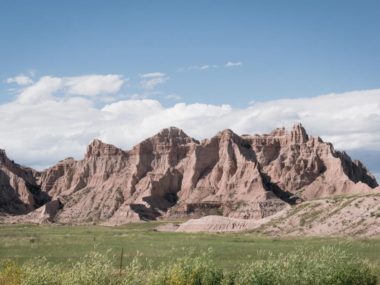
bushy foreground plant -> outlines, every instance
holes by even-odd
[[[175,259],[156,268],[141,262],[138,256],[121,271],[115,269],[112,263],[113,259],[99,253],[94,252],[87,255],[67,268],[49,263],[46,259],[42,258],[32,260],[20,266],[11,261],[7,261],[2,264],[0,270],[0,285],[96,285],[203,285],[287,285],[291,284],[304,285],[372,285],[377,284],[376,277],[367,262],[349,255],[344,251],[330,247],[326,247],[314,252],[302,250],[298,250],[292,253],[275,255],[267,251],[263,260],[240,265],[230,272],[225,272],[214,264],[211,253],[207,253],[197,256],[190,254],[184,257]]]
[[[30,285],[58,285],[62,284],[62,276],[63,272],[58,265],[53,265],[44,258],[40,256],[39,258],[35,258],[25,263],[22,267],[22,280],[21,284]]]
[[[211,251],[198,256],[192,256],[191,253],[181,258],[175,259],[170,262],[161,265],[155,269],[151,266],[143,266],[139,259],[140,258],[135,258],[130,265],[126,267],[121,277],[122,281],[122,284],[127,285],[194,285],[208,285],[221,284],[223,277],[223,270],[219,268],[215,265],[211,256]]]
[[[71,264],[69,270],[58,265],[53,265],[42,258],[33,259],[26,263],[21,267],[22,271],[22,282],[19,284],[26,285],[93,285],[97,284],[102,285],[115,285],[120,284],[120,280],[116,277],[115,279],[116,273],[112,263],[112,260],[105,255],[95,252],[91,252],[78,261]]]
[[[22,272],[21,267],[17,265],[14,261],[10,260],[6,260],[0,264],[0,283],[1,285],[5,284],[10,285],[17,285],[21,284],[22,278]]]
[[[253,284],[266,285],[276,284],[323,285],[327,284],[336,285],[372,285],[378,283],[372,269],[364,260],[350,256],[344,251],[330,247],[326,247],[314,252],[301,250],[285,255],[281,254],[277,256],[270,254],[269,258],[263,261],[244,265],[236,274],[232,284],[237,285],[255,285]]]
[[[102,285],[115,284],[119,284],[119,280],[115,277],[116,273],[111,259],[106,256],[96,252],[92,252],[76,263],[74,265],[71,270],[69,270],[64,274],[62,275],[63,279],[61,285],[89,285],[98,284]]]
[[[210,258],[211,253],[209,252],[197,257],[185,256],[187,257],[180,258],[175,261],[162,266],[153,276],[151,280],[152,285],[208,285],[221,284],[223,277],[223,271],[215,265],[211,257]]]

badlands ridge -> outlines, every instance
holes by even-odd
[[[380,235],[380,189],[374,177],[360,161],[352,160],[346,153],[334,150],[332,144],[323,142],[321,138],[309,136],[301,124],[296,124],[290,132],[282,128],[263,135],[238,135],[226,129],[210,139],[198,141],[186,135],[182,130],[172,127],[163,130],[126,151],[95,139],[88,147],[84,159],[78,161],[68,158],[43,171],[38,171],[15,163],[6,156],[5,151],[0,150],[0,223],[25,222],[40,223],[49,222],[74,224],[91,223],[115,225],[144,220],[181,220],[194,218],[178,227],[177,231],[211,231],[256,230],[271,234],[305,234],[316,235],[337,234]]]

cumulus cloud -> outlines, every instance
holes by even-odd
[[[62,86],[62,79],[60,78],[48,76],[43,76],[45,77],[40,78],[36,83],[22,90],[18,96],[18,100],[20,103],[27,104],[37,103],[41,101],[51,99],[52,95],[59,90]]]
[[[18,101],[25,104],[37,102],[50,99],[56,92],[61,92],[67,95],[94,96],[102,94],[113,94],[119,91],[125,80],[119,75],[110,74],[108,75],[89,75],[73,77],[61,77],[43,76],[35,83],[21,90],[18,96]]]
[[[225,65],[225,67],[238,67],[242,65],[242,62],[240,61],[236,62],[228,61]]]
[[[253,102],[245,108],[234,108],[229,105],[195,104],[178,103],[165,108],[158,100],[138,99],[121,100],[101,106],[90,96],[59,96],[56,92],[62,88],[64,79],[55,77],[43,77],[30,87],[24,88],[19,98],[0,106],[0,113],[2,117],[0,121],[0,147],[6,149],[12,159],[31,166],[45,166],[50,165],[67,156],[82,157],[88,143],[94,138],[98,138],[126,149],[168,126],[178,126],[190,135],[198,139],[209,137],[226,128],[230,128],[239,134],[248,133],[266,133],[277,127],[290,127],[297,122],[302,122],[311,135],[320,135],[324,140],[333,142],[336,148],[351,151],[358,158],[371,158],[373,162],[372,169],[376,172],[380,172],[380,166],[376,167],[375,162],[380,160],[380,89],[349,92],[340,94],[330,94],[309,98],[277,100],[265,102]],[[146,76],[147,79],[157,77],[152,75]],[[373,154],[378,157],[373,159]]]
[[[151,72],[153,73],[148,73],[140,75],[141,80],[140,82],[140,86],[144,89],[150,91],[148,90],[153,90],[157,85],[165,83],[169,78],[165,73],[157,72]]]
[[[28,85],[33,83],[33,80],[29,77],[25,75],[21,74],[14,77],[7,78],[5,81],[6,83],[10,84],[14,83],[18,85]]]
[[[124,82],[121,75],[110,74],[106,75],[88,75],[75,77],[71,77],[65,78],[65,85],[68,89],[68,93],[89,96],[95,96],[100,94],[104,94],[115,93],[119,91]]]

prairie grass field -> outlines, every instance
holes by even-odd
[[[34,225],[0,225],[0,259],[6,259],[10,258],[20,263],[37,256],[43,256],[53,263],[64,263],[69,259],[76,259],[93,250],[103,253],[108,252],[109,256],[116,255],[115,264],[119,264],[121,251],[123,247],[123,263],[129,263],[137,253],[150,261],[155,265],[170,259],[183,256],[192,250],[195,254],[204,252],[211,248],[217,265],[227,269],[231,268],[240,263],[258,259],[265,259],[265,251],[270,251],[274,253],[287,253],[299,248],[306,248],[312,250],[317,250],[324,246],[334,246],[342,249],[356,256],[367,259],[377,267],[380,268],[380,239],[320,238],[277,238],[260,236],[253,233],[225,233],[221,234],[209,233],[189,233],[157,232],[153,229],[158,226],[159,222],[150,222],[146,223],[138,223],[117,227],[91,226]]]
[[[153,229],[161,223],[155,222],[139,223],[116,227],[94,226],[32,225],[0,225],[0,261],[11,260],[20,265],[36,257],[44,257],[51,265],[70,266],[91,252],[96,252],[106,256],[116,269],[120,267],[121,252],[123,248],[123,266],[128,266],[137,255],[143,267],[149,264],[153,269],[164,263],[169,263],[178,258],[185,257],[190,255],[199,256],[206,252],[211,251],[211,257],[213,264],[226,272],[235,271],[243,264],[254,262],[265,262],[270,256],[283,255],[289,254],[298,250],[305,250],[310,253],[321,251],[322,247],[330,246],[343,251],[355,257],[368,260],[370,265],[374,267],[374,272],[380,279],[380,239],[321,238],[282,238],[261,236],[255,233],[225,233],[221,234],[209,233],[188,233],[158,232]]]

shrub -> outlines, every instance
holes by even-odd
[[[72,266],[72,268],[63,274],[61,285],[91,285],[95,284],[100,285],[105,285],[120,284],[115,270],[112,263],[111,259],[105,255],[95,252],[91,252]]]
[[[22,271],[20,267],[14,261],[10,260],[6,260],[0,264],[0,284],[14,285],[18,285],[21,284],[22,278]]]
[[[23,279],[21,284],[26,285],[94,285],[92,284],[107,285],[120,284],[111,261],[107,256],[96,252],[92,252],[87,255],[77,262],[72,264],[68,270],[58,265],[53,265],[44,258],[37,258],[28,262],[22,266],[22,273]]]
[[[221,284],[223,277],[223,271],[215,265],[210,257],[211,252],[209,252],[197,257],[192,257],[189,255],[178,259],[165,265],[162,265],[160,269],[154,274],[152,276],[151,284],[154,285],[210,285]]]
[[[21,284],[26,285],[57,285],[61,284],[60,279],[61,281],[61,272],[59,267],[48,262],[47,262],[46,258],[40,258],[36,258],[29,261],[22,266],[22,271],[23,279]]]
[[[242,266],[236,275],[234,281],[233,285],[265,285],[276,284],[280,285],[293,284],[328,285],[374,285],[378,283],[371,267],[364,261],[346,254],[345,252],[331,247],[325,247],[316,252],[312,252],[301,250],[285,255],[280,255],[275,258],[272,254],[266,261],[256,262]]]
[[[125,269],[122,275],[122,282],[120,282],[124,285],[143,285],[148,284],[149,279],[152,272],[152,268],[148,267],[148,268],[144,267],[140,261],[139,256],[136,256],[132,261]]]
[[[290,284],[305,285],[373,285],[378,284],[372,268],[367,262],[352,256],[341,250],[331,247],[324,247],[317,251],[306,251],[301,249],[291,253],[275,255],[270,252],[265,252],[265,259],[241,265],[238,269],[227,273],[215,265],[210,252],[197,256],[190,254],[163,264],[156,269],[149,265],[143,265],[140,261],[138,256],[120,272],[114,268],[111,258],[106,255],[94,252],[87,255],[67,268],[60,265],[53,265],[44,258],[33,259],[20,267],[12,261],[4,261],[0,267],[0,284],[15,285],[115,285],[259,285],[286,285]]]

